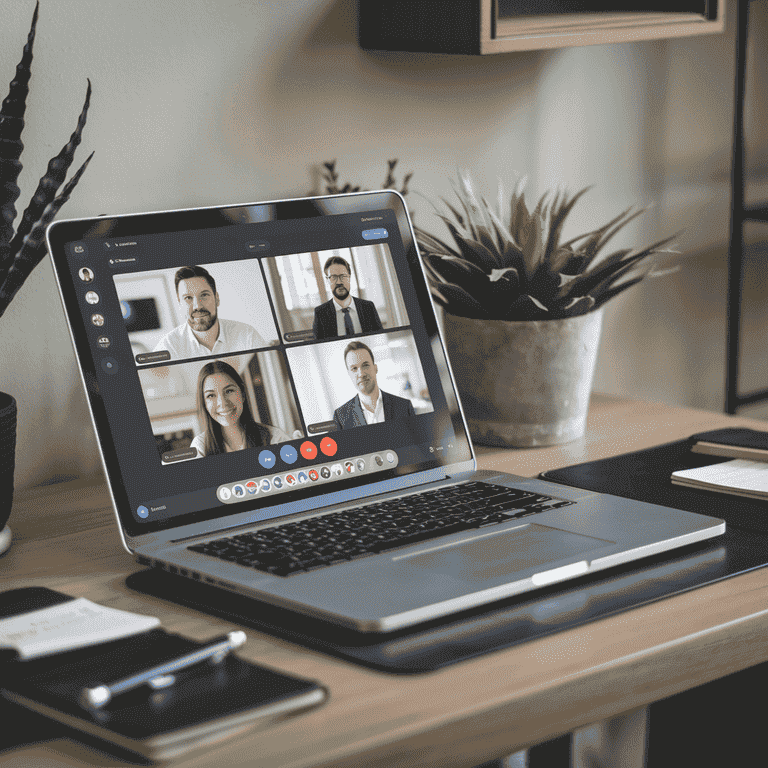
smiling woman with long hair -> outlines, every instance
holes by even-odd
[[[204,431],[192,440],[190,447],[197,449],[199,456],[204,456],[241,450],[247,447],[255,447],[288,441],[291,437],[280,428],[256,422],[251,412],[242,378],[232,366],[222,361],[213,361],[203,366],[199,372],[197,386],[197,410],[199,422],[204,426]]]

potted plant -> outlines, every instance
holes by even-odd
[[[20,159],[23,148],[21,139],[28,92],[39,3],[35,8],[29,34],[7,96],[0,107],[0,235],[0,318],[28,276],[46,254],[45,229],[65,203],[87,167],[92,154],[65,184],[65,178],[81,139],[90,101],[91,89],[89,80],[85,101],[74,132],[59,154],[51,160],[18,224],[14,226],[17,212],[14,205],[20,194],[17,182],[22,166]],[[7,524],[13,500],[13,478],[15,462],[16,422],[16,400],[9,394],[0,392],[0,554],[10,546],[11,534]]]
[[[416,228],[417,240],[434,299],[444,308],[444,327],[449,356],[473,440],[490,445],[525,447],[565,443],[583,436],[596,360],[605,303],[644,278],[669,272],[658,268],[670,251],[663,249],[673,236],[641,250],[622,249],[600,257],[602,250],[612,237],[645,210],[630,208],[597,229],[561,243],[564,221],[588,187],[569,197],[564,189],[544,194],[531,211],[525,203],[523,178],[507,199],[501,190],[496,210],[474,191],[470,177],[461,175],[455,188],[458,206],[442,199],[445,209],[435,209],[449,231],[452,242]]]

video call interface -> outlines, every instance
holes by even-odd
[[[142,418],[133,420],[134,433],[150,431],[151,442],[133,435],[133,446],[152,444],[155,461],[142,460],[169,479],[159,484],[191,501],[190,477],[202,486],[212,482],[219,502],[260,501],[274,504],[278,494],[328,482],[357,479],[403,465],[402,446],[421,441],[434,430],[418,421],[435,412],[435,376],[426,376],[416,334],[424,329],[412,326],[385,228],[364,229],[365,245],[292,253],[273,253],[269,242],[248,242],[236,259],[227,251],[221,259],[210,249],[196,253],[149,253],[145,242],[125,240],[105,245],[108,253],[76,262],[86,316],[102,354],[101,371],[111,375],[110,364],[123,375],[128,351],[141,396]],[[182,510],[160,497],[133,504],[138,521],[171,517]],[[118,306],[122,328],[108,328],[107,316]],[[411,450],[406,463],[413,464],[415,456]]]

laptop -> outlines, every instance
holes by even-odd
[[[391,632],[714,537],[726,531],[723,520],[477,468],[405,203],[395,191],[376,192],[59,221],[48,227],[47,238],[124,546],[140,563],[239,594],[265,602],[365,632]]]

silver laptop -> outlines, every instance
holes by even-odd
[[[55,222],[47,237],[124,545],[139,563],[363,631],[393,631],[713,537],[726,530],[722,520],[490,471],[478,471],[405,206],[397,192],[379,192]]]

